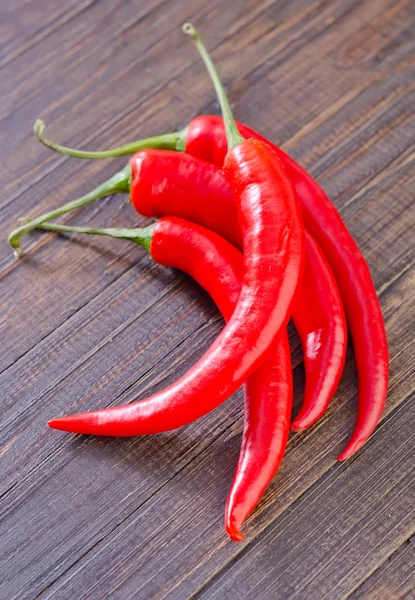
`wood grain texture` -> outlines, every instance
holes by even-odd
[[[413,7],[406,0],[323,0],[201,1],[130,0],[54,3],[17,1],[0,7],[0,186],[0,269],[1,303],[0,388],[3,408],[0,429],[0,598],[264,598],[393,600],[410,596],[415,588],[411,536],[415,531],[413,448],[414,349],[412,344],[415,291],[413,272],[414,171],[413,84]],[[223,324],[212,303],[187,277],[152,264],[140,249],[123,242],[35,233],[23,240],[27,256],[16,263],[4,239],[20,214],[36,215],[87,191],[123,165],[123,160],[88,162],[57,156],[37,144],[29,130],[38,115],[50,123],[47,134],[63,143],[101,148],[183,126],[197,112],[218,111],[210,83],[192,46],[179,30],[183,21],[192,19],[201,29],[227,85],[237,117],[270,136],[307,167],[328,192],[369,262],[385,317],[391,354],[391,385],[383,422],[364,449],[347,464],[336,464],[335,458],[351,431],[355,415],[356,379],[351,350],[338,392],[325,417],[309,431],[291,435],[283,466],[247,525],[247,537],[241,545],[228,541],[223,531],[223,508],[238,454],[243,421],[241,392],[200,421],[170,434],[123,440],[84,438],[47,430],[45,421],[56,414],[127,402],[164,387],[188,369],[215,337]],[[68,222],[118,226],[145,224],[125,199],[114,196],[67,218]],[[303,367],[299,342],[290,326],[296,392],[294,410],[298,410],[303,388]]]
[[[348,597],[352,600],[400,600],[404,598],[409,598],[413,592],[413,574],[415,571],[415,554],[414,537],[412,536],[394,553],[365,581]]]
[[[55,29],[59,29],[63,23],[70,20],[86,10],[93,4],[95,0],[74,0],[63,3],[58,0],[53,0],[48,3],[46,11],[44,0],[33,0],[29,2],[25,0],[16,0],[12,2],[3,2],[0,8],[0,66],[10,63],[17,57],[25,52],[44,38],[50,35]]]

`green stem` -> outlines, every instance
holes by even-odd
[[[227,96],[220,78],[212,59],[209,54],[206,47],[201,39],[197,29],[190,23],[183,24],[183,31],[192,37],[204,63],[208,71],[217,94],[225,124],[225,128],[229,150],[245,140],[240,134],[237,128]]]
[[[43,223],[63,215],[73,210],[87,205],[97,199],[119,192],[128,194],[130,187],[131,170],[129,162],[122,170],[87,194],[75,200],[71,201],[28,222],[11,232],[8,238],[8,242],[12,247],[17,258],[21,256],[20,240],[23,235],[36,228]]]
[[[153,231],[155,226],[155,223],[143,228],[128,229],[126,228],[102,228],[86,227],[70,226],[47,223],[41,223],[34,228],[48,231],[74,233],[92,235],[98,235],[107,236],[118,239],[125,239],[140,245],[146,249],[149,254]]]
[[[180,131],[152,137],[140,140],[111,149],[103,151],[86,151],[74,149],[57,144],[47,139],[44,135],[45,123],[39,119],[34,123],[34,133],[40,142],[52,150],[62,154],[78,158],[91,159],[106,158],[131,154],[146,148],[169,149],[183,152],[185,149],[185,140],[187,131],[187,127]]]

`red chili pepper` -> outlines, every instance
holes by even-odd
[[[187,155],[167,150],[147,150],[136,153],[130,162],[130,193],[133,206],[141,214],[148,217],[157,217],[173,215],[201,225],[214,231],[239,248],[242,248],[242,238],[236,206],[229,184],[222,170],[214,165]]]
[[[310,427],[324,414],[337,388],[344,366],[347,344],[347,330],[343,307],[336,281],[329,265],[322,252],[310,234],[306,230],[306,263],[301,284],[296,296],[292,314],[293,321],[302,343],[306,373],[304,399],[301,410],[291,425],[291,429],[298,431]]]
[[[254,510],[269,483],[277,471],[284,454],[288,437],[292,403],[292,378],[290,353],[287,335],[284,331],[268,354],[266,358],[245,383],[245,423],[240,456],[227,502],[225,518],[226,531],[235,542],[243,539],[240,529],[247,516]],[[235,307],[241,290],[243,259],[241,252],[215,233],[179,218],[167,217],[146,229],[116,230],[98,229],[47,224],[38,226],[46,230],[107,235],[130,240],[145,247],[155,261],[163,265],[180,269],[195,279],[211,296],[226,320],[230,318]],[[76,431],[80,430],[82,421],[105,419],[108,408],[98,413],[91,413],[49,421],[50,427],[67,429],[67,419],[77,420]]]
[[[214,165],[188,155],[166,150],[149,150],[139,152],[131,158],[129,173],[125,175],[126,183],[131,182],[131,201],[136,211],[148,217],[177,216],[211,229],[241,249],[242,239],[235,202],[223,171]],[[306,385],[303,407],[291,427],[297,430],[309,427],[323,415],[337,387],[345,361],[347,334],[343,309],[337,286],[330,268],[316,244],[307,233],[306,238],[306,258],[304,276],[293,306],[292,317],[303,347],[306,375]],[[44,221],[42,215],[25,226],[30,228],[34,223]]]
[[[259,365],[287,322],[302,268],[304,256],[302,223],[297,199],[293,187],[282,171],[279,161],[268,145],[254,140],[240,141],[224,92],[217,80],[221,102],[224,106],[227,130],[232,148],[225,157],[225,169],[238,210],[244,244],[244,269],[241,292],[233,314],[224,329],[210,349],[188,373],[165,390],[147,399],[128,406],[105,410],[105,417],[98,411],[88,424],[84,419],[81,429],[73,429],[70,419],[66,421],[66,430],[107,435],[135,435],[163,431],[176,428],[195,420],[210,411],[232,394]],[[201,43],[194,29],[191,33],[200,47]]]

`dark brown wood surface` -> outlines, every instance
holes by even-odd
[[[0,385],[2,404],[0,451],[0,599],[163,598],[322,600],[394,600],[415,597],[414,506],[415,433],[413,316],[414,312],[414,84],[413,55],[414,7],[409,0],[232,0],[147,0],[31,0],[0,3],[0,270],[1,304]],[[210,299],[187,277],[152,264],[140,249],[121,241],[34,233],[23,239],[25,257],[16,262],[5,240],[19,216],[34,216],[84,193],[119,169],[126,160],[79,161],[52,153],[36,142],[30,128],[38,116],[48,123],[47,135],[68,145],[101,148],[180,128],[198,113],[219,112],[212,87],[194,48],[179,26],[188,19],[199,26],[227,86],[236,116],[277,142],[309,170],[331,197],[369,263],[385,316],[391,356],[390,393],[380,426],[359,454],[341,465],[335,459],[351,432],[355,415],[357,383],[351,348],[338,392],[325,417],[309,431],[291,435],[283,465],[246,527],[246,540],[239,545],[228,540],[223,529],[224,505],[238,455],[243,421],[241,392],[195,424],[164,435],[120,440],[67,435],[46,428],[46,420],[59,414],[126,402],[164,387],[189,368],[217,335],[223,323]],[[133,212],[126,196],[103,199],[62,221],[105,226],[127,226],[147,223]],[[303,367],[299,341],[290,326],[297,412],[303,391]]]

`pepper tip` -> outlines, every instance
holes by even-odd
[[[366,439],[356,441],[352,439],[349,442],[337,458],[337,461],[342,462],[352,457],[363,445],[366,440]]]
[[[230,523],[226,522],[225,525],[226,532],[231,540],[235,542],[240,542],[244,540],[245,534],[240,532],[239,526],[238,528],[235,523]]]
[[[347,448],[335,459],[339,462],[342,462],[350,458],[354,452],[352,451],[348,451]]]
[[[306,429],[302,423],[297,421],[298,420],[295,420],[291,423],[290,428],[291,430],[297,432]]]
[[[246,535],[236,530],[232,531],[234,532],[227,532],[231,540],[235,542],[242,542],[245,536]]]
[[[66,431],[65,424],[65,417],[57,417],[59,418],[54,418],[48,421],[47,420],[47,425],[51,428],[53,429]]]

